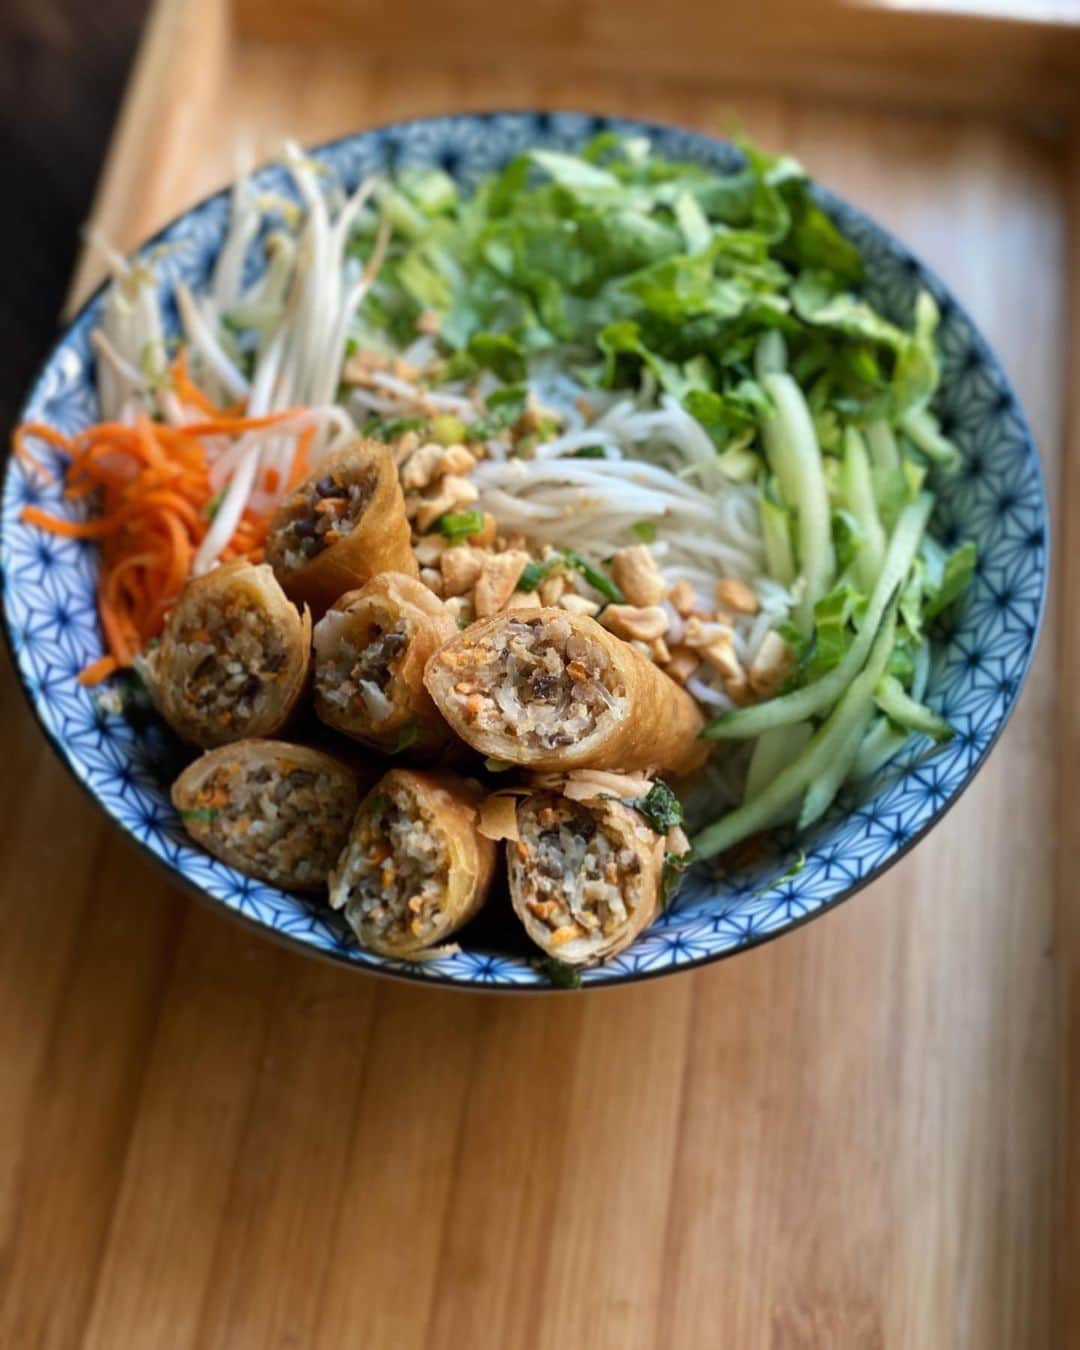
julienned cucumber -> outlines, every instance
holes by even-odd
[[[886,536],[877,511],[869,459],[863,439],[855,428],[847,428],[845,433],[843,471],[844,496],[849,510],[862,529],[862,540],[854,561],[854,570],[863,591],[870,592],[876,583],[884,561],[887,545]]]
[[[920,494],[902,513],[892,534],[881,571],[858,632],[841,662],[819,680],[793,692],[744,709],[735,709],[710,723],[702,734],[711,739],[741,739],[756,736],[771,728],[805,720],[823,713],[837,701],[864,665],[886,610],[911,568],[933,506],[931,494]]]
[[[708,858],[725,851],[743,839],[768,827],[773,820],[806,793],[817,779],[829,772],[831,765],[848,747],[856,729],[865,729],[868,712],[873,708],[874,691],[884,671],[895,640],[896,623],[895,608],[891,608],[875,639],[865,668],[850,685],[831,714],[814,735],[804,751],[758,795],[701,832],[693,841],[694,855],[699,858]]]
[[[940,742],[951,739],[955,732],[951,725],[943,718],[909,695],[894,676],[886,675],[880,682],[875,691],[875,699],[879,708],[892,721],[912,731],[922,733]]]
[[[830,588],[835,572],[835,558],[832,544],[829,499],[820,450],[806,399],[794,378],[789,373],[773,371],[765,375],[762,384],[774,407],[774,412],[762,420],[762,433],[767,461],[778,482],[785,506],[797,514],[798,565],[805,582],[804,594],[792,614],[803,632],[809,633],[812,626],[814,604]]]

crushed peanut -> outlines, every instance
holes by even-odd
[[[442,574],[438,568],[428,567],[421,567],[419,575],[420,579],[435,595],[442,597],[444,590]]]
[[[699,653],[693,649],[684,645],[673,647],[670,660],[665,666],[665,672],[674,680],[681,685],[685,685],[686,681],[694,674],[701,662]]]
[[[480,576],[484,562],[484,554],[478,549],[468,546],[457,546],[446,549],[438,559],[442,575],[445,594],[449,596],[458,596],[470,591]]]
[[[747,583],[735,578],[724,578],[716,583],[715,592],[716,599],[719,604],[739,614],[750,615],[757,613],[759,606],[757,595]]]
[[[422,499],[417,510],[416,519],[419,529],[424,532],[438,519],[445,514],[458,511],[477,500],[478,492],[473,483],[467,479],[456,475],[448,475],[439,480],[438,492],[432,497]]]
[[[423,567],[430,567],[439,566],[441,557],[449,547],[448,541],[440,534],[433,534],[420,537],[414,543],[413,550],[419,565]]]
[[[795,651],[777,632],[769,631],[763,640],[749,668],[749,683],[754,693],[760,698],[767,698],[776,693],[795,667]]]
[[[487,548],[493,546],[496,536],[496,522],[494,516],[486,511],[483,515],[483,525],[481,530],[470,536],[470,543],[476,548]]]
[[[430,442],[416,448],[404,464],[400,474],[402,486],[406,492],[420,490],[430,485],[435,478],[436,468],[443,456],[444,448],[436,443]]]
[[[539,588],[539,595],[543,606],[553,606],[558,604],[567,589],[567,580],[563,572],[555,572],[544,579]]]
[[[670,590],[668,598],[673,607],[680,616],[686,618],[693,613],[696,606],[696,596],[692,585],[684,579],[680,579]]]
[[[522,550],[508,550],[502,553],[486,557],[474,591],[474,603],[477,616],[483,618],[494,614],[502,609],[514,591],[522,572],[529,561],[529,555]]]
[[[503,611],[537,609],[541,608],[541,600],[536,592],[526,592],[515,590],[503,607]]]
[[[625,604],[608,604],[600,617],[601,623],[612,632],[625,639],[649,643],[663,636],[668,628],[668,615],[661,606],[648,606],[642,607]]]
[[[467,626],[475,619],[475,612],[471,595],[459,595],[450,597],[445,600],[445,608],[450,615],[458,624]]]
[[[663,598],[667,588],[650,550],[643,544],[616,550],[611,563],[611,572],[614,581],[630,604],[642,607],[656,606]]]
[[[671,659],[671,654],[667,644],[663,638],[658,638],[652,642],[650,649],[652,658],[657,664],[666,665]]]
[[[560,607],[571,613],[592,617],[598,613],[600,606],[587,598],[572,592],[567,592],[561,596],[558,603]]]

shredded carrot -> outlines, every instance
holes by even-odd
[[[70,452],[70,438],[45,424],[39,423],[26,423],[15,429],[12,442],[14,453],[27,468],[48,483],[56,482],[55,476],[33,453],[26,444],[28,438],[33,437],[47,442],[66,452]]]
[[[77,678],[79,683],[86,686],[96,685],[112,675],[119,668],[119,664],[115,656],[110,654],[102,657],[88,665]]]
[[[210,453],[220,452],[221,438],[231,438],[296,418],[302,408],[261,417],[245,417],[243,407],[219,409],[191,379],[183,349],[170,367],[173,386],[182,403],[196,409],[203,420],[181,426],[160,425],[142,414],[132,423],[101,423],[68,438],[47,425],[27,422],[14,432],[13,449],[18,458],[47,482],[57,481],[26,445],[31,437],[54,445],[68,456],[63,487],[64,498],[77,501],[98,493],[102,512],[82,521],[62,519],[33,504],[22,508],[21,520],[57,536],[101,542],[102,564],[98,586],[98,607],[108,653],[93,662],[78,676],[81,685],[94,685],[129,665],[150,640],[161,633],[166,616],[190,578],[195,553],[210,527],[209,505],[216,495],[210,479],[206,440],[212,438]],[[247,507],[221,555],[262,561],[270,518]],[[300,433],[288,483],[296,483],[306,473],[313,426]],[[271,468],[265,475],[266,492],[275,493],[283,486],[281,472]]]

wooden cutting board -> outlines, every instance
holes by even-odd
[[[520,47],[485,61],[482,39],[410,62],[387,41],[339,43],[322,0],[315,29],[290,40],[279,5],[235,25],[221,0],[162,0],[149,28],[94,214],[113,241],[127,247],[228,175],[239,140],[267,154],[284,133],[311,142],[405,115],[496,106],[542,106],[640,114],[722,133],[735,121],[764,144],[794,152],[814,174],[891,226],[947,280],[983,327],[1014,378],[1040,443],[1055,516],[1057,579],[1036,663],[1016,716],[979,779],[927,841],[866,893],[782,940],[690,975],[580,997],[519,999],[402,986],[287,952],[183,896],[117,837],[49,754],[5,663],[0,688],[5,773],[0,778],[0,1346],[26,1348],[330,1347],[603,1350],[795,1347],[1041,1350],[1080,1335],[1075,1278],[1078,1156],[1069,1090],[1079,1065],[1077,882],[1063,862],[1055,918],[1057,764],[1079,792],[1080,715],[1071,696],[1080,672],[1080,581],[1062,529],[1077,549],[1080,477],[1062,456],[1070,314],[1066,229],[1080,205],[1057,92],[1037,121],[1018,122],[970,68],[971,97],[942,112],[945,64],[906,52],[912,97],[874,103],[859,53],[834,42],[829,88],[806,95],[788,73],[767,94],[695,69],[688,78],[643,55],[641,71],[597,60],[566,74]],[[1067,847],[1080,822],[1063,789],[1059,821]],[[75,284],[85,294],[96,265],[86,260]],[[1080,344],[1074,279],[1071,351]]]

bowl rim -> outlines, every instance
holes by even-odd
[[[825,901],[770,930],[755,933],[723,949],[668,966],[615,973],[569,989],[550,984],[459,978],[414,970],[405,964],[371,965],[353,959],[341,950],[322,947],[269,925],[208,892],[154,850],[107,810],[92,786],[77,773],[61,740],[40,717],[30,684],[18,658],[18,647],[6,596],[4,520],[0,514],[0,628],[10,665],[27,706],[56,758],[113,829],[152,863],[162,876],[207,907],[265,939],[303,955],[369,975],[401,983],[473,993],[536,996],[585,993],[686,974],[764,946],[823,917],[877,881],[901,861],[945,818],[980,773],[1016,710],[1027,683],[1044,628],[1052,567],[1053,527],[1042,459],[1025,411],[1007,370],[966,308],[926,262],[877,219],[809,174],[811,189],[827,209],[838,209],[862,219],[888,244],[891,253],[915,266],[920,277],[949,302],[992,360],[1005,391],[1009,395],[1038,483],[1045,540],[1037,609],[1032,637],[1007,705],[995,730],[947,799],[888,857]],[[360,140],[428,124],[494,120],[498,118],[568,118],[592,122],[600,132],[613,123],[631,126],[646,134],[676,135],[714,147],[736,145],[730,138],[656,119],[553,107],[504,107],[433,114],[381,123],[302,147],[307,154],[317,155]],[[107,276],[59,327],[29,383],[14,425],[24,422],[27,404],[62,346],[109,287]],[[124,255],[136,256],[156,247],[188,216],[230,195],[231,182],[186,205]],[[15,460],[10,434],[0,456],[0,485],[6,484]]]

